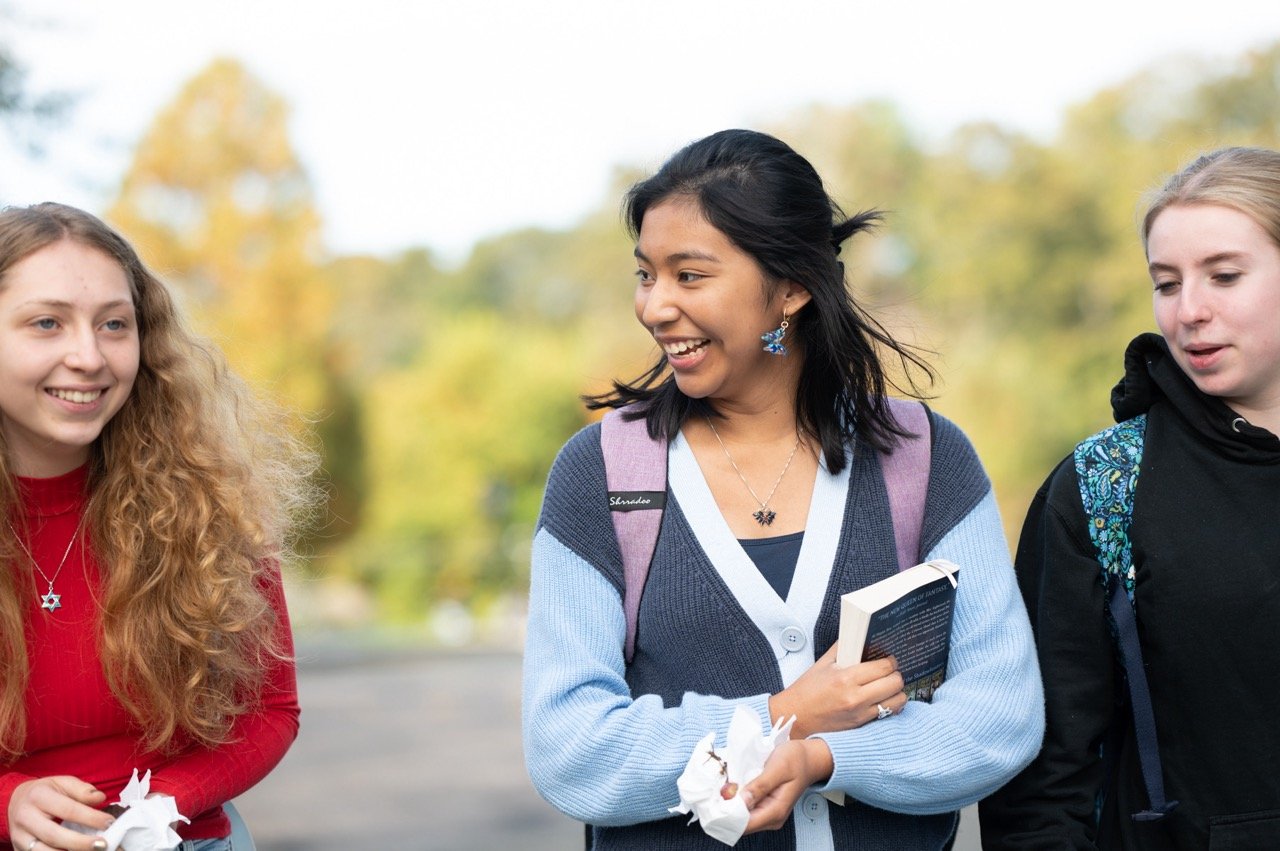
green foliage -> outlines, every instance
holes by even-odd
[[[614,192],[598,211],[567,231],[525,229],[485,240],[458,269],[444,268],[424,249],[389,258],[320,259],[309,189],[284,133],[285,106],[235,63],[218,63],[191,82],[143,141],[113,214],[156,264],[182,282],[194,307],[251,370],[266,377],[305,410],[319,410],[337,516],[324,542],[324,571],[367,588],[386,618],[415,621],[443,599],[479,606],[526,583],[529,545],[547,472],[559,445],[588,419],[578,397],[642,372],[654,348],[632,316],[632,251],[617,214],[617,198],[640,174],[619,169]],[[1224,68],[1178,60],[1140,74],[1070,108],[1056,137],[1043,142],[986,122],[964,126],[938,145],[922,142],[890,103],[810,107],[769,128],[809,156],[846,212],[876,207],[887,212],[885,227],[848,245],[842,254],[855,297],[899,336],[937,350],[941,381],[933,404],[968,431],[993,477],[1013,536],[1036,486],[1079,438],[1109,421],[1108,392],[1121,373],[1123,347],[1135,333],[1151,328],[1150,288],[1136,228],[1144,193],[1199,152],[1228,144],[1280,145],[1280,43]]]
[[[937,349],[944,382],[933,404],[967,429],[992,475],[1013,535],[1036,485],[1080,437],[1110,421],[1109,390],[1121,375],[1123,347],[1134,334],[1151,328],[1150,286],[1136,226],[1144,194],[1196,154],[1228,144],[1280,144],[1280,45],[1248,55],[1231,68],[1212,68],[1190,60],[1168,63],[1101,92],[1068,111],[1059,136],[1046,144],[986,122],[958,128],[939,148],[923,148],[890,105],[872,102],[848,109],[810,108],[774,130],[810,157],[846,210],[876,206],[891,212],[884,231],[853,251],[850,275],[855,296],[897,331]]]
[[[349,551],[348,569],[381,592],[381,599],[403,616],[421,611],[436,598],[466,599],[510,585],[526,574],[527,550],[549,465],[564,438],[586,421],[576,397],[579,382],[571,366],[581,356],[572,337],[554,330],[529,329],[489,311],[451,314],[430,324],[419,356],[405,368],[380,375],[366,389],[365,407],[370,476],[375,485],[367,504],[366,518]],[[406,588],[415,589],[413,598],[401,596]]]
[[[428,320],[433,311],[438,311],[446,275],[426,250],[411,250],[389,260],[363,256],[337,258],[325,267],[324,273],[340,307],[333,316],[330,336],[341,371],[361,386],[384,370],[406,367],[417,355]]]

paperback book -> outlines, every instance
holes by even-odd
[[[897,660],[908,699],[931,701],[934,691],[945,681],[959,568],[948,560],[938,559],[920,564],[864,588],[842,595],[837,665],[846,666],[890,656]]]

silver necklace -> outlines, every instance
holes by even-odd
[[[770,509],[768,505],[786,474],[799,447],[801,440],[798,434],[796,442],[782,470],[766,498],[761,500],[755,492],[732,457],[710,418],[706,417],[707,422],[730,464],[754,500],[760,508],[751,515],[762,526],[770,526],[776,517],[776,512]]]
[[[57,567],[52,578],[46,575],[29,549],[24,543],[11,522],[9,525],[19,546],[28,557],[39,574],[48,584],[47,592],[41,596],[41,608],[53,613],[62,606],[61,601],[61,595],[54,593],[54,584],[65,564],[72,548],[81,531],[88,512],[88,506],[86,506]]]

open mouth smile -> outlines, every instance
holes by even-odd
[[[668,356],[677,357],[686,356],[695,353],[707,345],[710,340],[704,339],[681,340],[673,342],[663,343],[662,347]]]
[[[103,392],[102,389],[88,391],[70,390],[51,388],[46,390],[47,393],[57,399],[78,404],[85,404],[93,402],[100,398]]]

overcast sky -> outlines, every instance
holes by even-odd
[[[925,137],[939,139],[962,122],[985,119],[1050,138],[1066,107],[1156,61],[1182,61],[1186,54],[1221,63],[1280,39],[1280,1],[1218,0],[1214,3],[1077,0],[1073,3],[783,0],[358,0],[175,2],[171,0],[7,0],[9,15],[0,37],[29,68],[36,89],[69,89],[83,95],[71,121],[50,140],[46,157],[33,165],[0,146],[0,191],[8,204],[58,198],[100,212],[114,195],[135,143],[182,84],[219,55],[237,58],[291,105],[291,139],[312,180],[331,251],[385,253],[423,244],[457,259],[479,238],[526,225],[567,226],[603,202],[613,168],[622,164],[651,168],[687,141],[728,126],[759,126],[809,103],[848,104],[874,97],[891,99]]]

